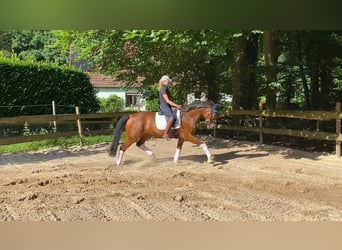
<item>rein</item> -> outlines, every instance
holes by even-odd
[[[207,115],[209,116],[205,118],[205,120],[209,120],[209,123],[215,123],[214,120],[215,117],[217,117],[218,113],[219,104],[215,104],[211,107],[211,111],[209,115]]]
[[[217,117],[218,113],[219,104],[216,104],[210,101],[210,102],[201,103],[197,103],[191,104],[183,109],[182,108],[182,113],[184,112],[188,112],[192,110],[203,108],[210,108],[210,114],[206,117],[204,117],[205,120],[210,122],[211,123],[215,123],[215,117]]]

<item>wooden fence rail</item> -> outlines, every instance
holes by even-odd
[[[341,108],[341,103],[336,103],[336,111],[278,111],[262,110],[262,105],[259,106],[259,110],[236,110],[225,112],[220,113],[220,117],[239,116],[252,116],[259,119],[259,123],[255,122],[259,126],[253,127],[235,126],[223,124],[219,124],[216,129],[223,129],[235,131],[247,131],[259,133],[259,141],[262,145],[263,141],[263,135],[266,134],[283,135],[290,136],[301,137],[309,139],[315,139],[332,141],[336,141],[336,156],[339,157],[341,156],[341,143],[342,139],[341,130],[341,121],[342,117]],[[279,129],[265,128],[263,125],[263,120],[268,117],[277,118],[288,118],[308,120],[325,121],[336,120],[336,133],[332,133],[320,131],[307,131],[303,130],[283,129]]]
[[[225,124],[219,124],[215,129],[223,129],[235,131],[246,131],[259,133],[259,143],[263,143],[264,134],[282,135],[300,137],[311,139],[327,140],[336,142],[336,156],[341,157],[341,143],[342,139],[341,128],[341,118],[342,120],[341,103],[336,103],[336,111],[278,111],[262,110],[262,106],[257,110],[237,110],[220,113],[220,117],[243,116],[250,116],[255,118],[255,127],[234,126]],[[15,117],[0,117],[0,125],[24,125],[25,123],[32,124],[54,124],[58,127],[58,124],[77,124],[77,131],[65,132],[57,132],[44,135],[34,135],[26,136],[6,137],[0,138],[0,145],[34,141],[41,140],[75,136],[79,135],[82,143],[82,137],[86,135],[110,134],[114,131],[111,129],[107,129],[87,131],[82,131],[82,123],[93,124],[115,124],[118,119],[128,112],[112,112],[110,113],[82,114],[46,115],[25,116]],[[336,132],[332,133],[320,131],[311,131],[287,129],[281,129],[265,128],[263,123],[264,119],[269,117],[276,118],[287,118],[309,120],[323,121],[336,120]]]
[[[25,124],[45,124],[57,126],[60,124],[73,124],[77,126],[77,131],[63,132],[57,132],[40,135],[19,136],[9,137],[0,137],[0,145],[6,145],[18,143],[36,141],[50,139],[56,139],[61,137],[65,137],[80,136],[81,144],[83,143],[83,136],[92,135],[108,135],[113,133],[113,129],[106,129],[87,131],[83,131],[82,127],[82,123],[93,124],[111,124],[115,125],[116,121],[122,116],[130,112],[111,112],[107,113],[83,114],[68,114],[46,115],[23,116],[17,117],[0,117],[0,126],[6,125],[10,126],[19,125],[23,126]]]

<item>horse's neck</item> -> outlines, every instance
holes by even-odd
[[[193,119],[193,120],[197,122],[202,116],[202,111],[199,109],[195,109],[197,110],[192,110],[188,112],[187,111],[187,115]]]

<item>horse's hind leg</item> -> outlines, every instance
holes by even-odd
[[[116,160],[117,166],[120,166],[121,165],[124,153],[136,140],[132,139],[134,140],[128,138],[120,147],[119,151],[118,151]]]
[[[116,162],[117,166],[120,166],[123,158],[124,152],[121,148],[121,145],[120,148],[117,154],[116,158]]]
[[[145,141],[149,139],[151,137],[149,136],[143,136],[137,141],[136,146],[138,147],[142,150],[149,156],[154,157],[154,154],[152,150],[148,148],[145,144]]]

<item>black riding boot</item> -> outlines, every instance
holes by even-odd
[[[172,119],[170,119],[167,123],[164,133],[163,138],[165,138],[167,141],[170,140],[169,135],[170,128],[172,127],[174,120]]]

